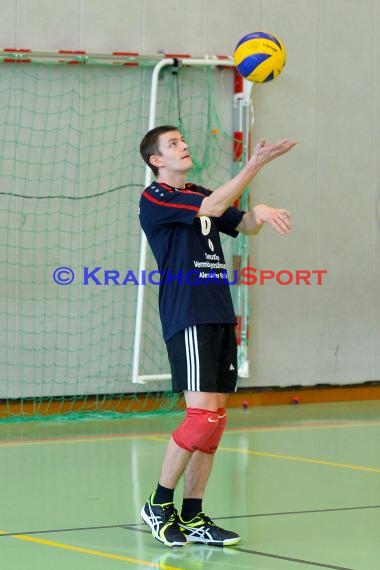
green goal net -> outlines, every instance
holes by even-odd
[[[0,217],[1,260],[0,333],[1,338],[0,415],[3,419],[33,418],[47,414],[68,415],[93,412],[122,413],[150,408],[147,403],[156,393],[154,408],[160,410],[172,409],[177,400],[169,394],[170,380],[153,379],[169,372],[157,309],[157,285],[145,285],[139,362],[141,374],[152,375],[152,380],[140,384],[131,382],[138,288],[142,286],[139,271],[141,233],[138,221],[138,204],[145,177],[145,168],[138,152],[139,142],[148,128],[153,67],[158,62],[147,59],[125,65],[89,59],[76,65],[50,60],[26,63],[9,61],[1,61],[0,100],[1,149],[0,154]],[[230,177],[234,169],[233,112],[233,74],[230,68],[219,66],[178,66],[177,62],[161,71],[157,87],[156,124],[167,123],[179,125],[190,144],[195,165],[190,179],[212,189]],[[228,259],[233,262],[232,240],[227,240],[225,246]],[[155,269],[154,261],[149,253],[146,270]]]

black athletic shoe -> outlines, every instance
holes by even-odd
[[[183,521],[179,516],[179,523],[181,529],[185,535],[188,542],[193,543],[201,543],[213,546],[231,546],[240,542],[240,537],[237,533],[223,529],[215,524],[208,516],[201,512],[190,521]]]
[[[177,547],[184,547],[188,541],[179,526],[179,520],[178,515],[173,503],[159,504],[154,504],[153,502],[154,492],[152,494],[141,510],[141,515],[145,523],[151,528],[153,536],[159,541],[168,546]]]

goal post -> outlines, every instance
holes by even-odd
[[[155,66],[152,76],[148,131],[156,126],[156,107],[158,84],[160,71],[165,67],[176,65],[206,67],[214,67],[221,66],[233,69],[234,73],[233,116],[233,132],[232,161],[231,176],[248,161],[249,155],[250,129],[252,125],[251,102],[251,94],[252,84],[242,78],[234,69],[234,64],[232,60],[208,59],[195,59],[189,58],[178,61],[170,59],[164,59]],[[233,299],[238,320],[237,332],[238,348],[238,361],[239,375],[245,378],[249,376],[248,344],[249,334],[249,307],[247,290],[238,282],[233,290]],[[136,318],[132,375],[132,383],[144,383],[150,380],[170,380],[170,373],[162,373],[140,374],[140,370],[142,327],[144,308],[144,289],[142,286],[138,292],[136,310]],[[241,268],[247,266],[249,257],[247,239],[242,235],[238,239],[233,251],[232,266],[230,258],[229,271],[236,269],[240,273]],[[142,231],[141,236],[139,274],[146,270],[147,250],[147,239]],[[248,192],[245,192],[237,205],[243,209],[249,209],[249,201]],[[151,169],[146,166],[145,188],[152,182],[153,178]]]

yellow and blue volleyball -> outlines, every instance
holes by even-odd
[[[234,55],[234,63],[239,73],[247,80],[256,83],[263,83],[268,82],[274,79],[280,74],[284,67],[286,60],[286,51],[284,46],[280,40],[273,34],[261,31],[257,31],[246,35],[239,41],[236,47]]]

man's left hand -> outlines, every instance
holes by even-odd
[[[265,223],[269,223],[273,228],[276,231],[280,234],[283,235],[289,234],[291,230],[291,215],[288,210],[284,209],[273,208],[264,204],[261,204],[254,207],[253,211],[255,218],[256,223],[258,227]]]

